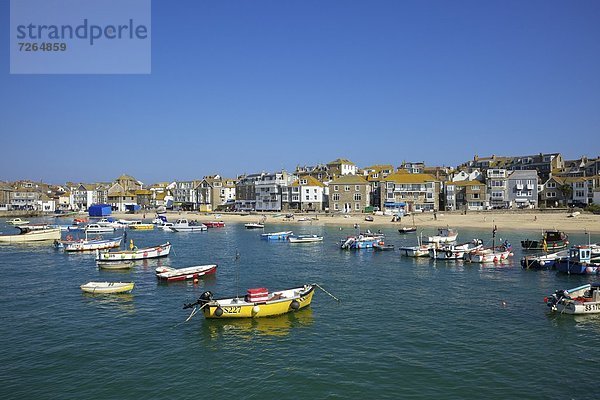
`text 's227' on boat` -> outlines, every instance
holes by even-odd
[[[246,296],[242,298],[236,297],[232,298],[214,299],[212,293],[208,291],[203,293],[196,302],[184,305],[184,308],[190,308],[198,305],[206,318],[255,318],[272,316],[284,314],[304,308],[310,305],[316,285],[312,284],[307,284],[300,287],[271,292],[264,288],[248,289]]]

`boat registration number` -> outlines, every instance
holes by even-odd
[[[241,306],[232,306],[230,307],[222,307],[224,313],[227,314],[239,314],[241,311]]]
[[[584,312],[599,311],[600,311],[600,303],[595,303],[597,304],[586,304],[584,310]]]

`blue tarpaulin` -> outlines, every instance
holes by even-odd
[[[141,206],[136,204],[127,204],[129,205],[125,205],[126,211],[132,213],[133,213],[140,210],[141,208]]]
[[[90,206],[88,210],[89,216],[96,217],[101,217],[111,215],[112,209],[110,205],[106,204],[96,204],[98,205],[94,205]]]

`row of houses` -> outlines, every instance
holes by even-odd
[[[314,166],[298,166],[294,172],[280,171],[270,173],[262,172],[230,178],[214,175],[195,180],[164,182],[146,185],[129,175],[123,174],[111,182],[89,183],[68,183],[59,186],[29,181],[0,183],[0,209],[32,209],[51,212],[57,210],[87,210],[92,204],[110,204],[115,211],[162,208],[210,212],[219,210],[268,212],[293,211],[368,212],[374,210],[385,211],[389,213],[444,210],[481,210],[495,208],[529,208],[574,205],[600,204],[600,158],[565,161],[559,153],[514,157],[478,157],[455,168],[449,167],[430,166],[417,162],[403,162],[397,168],[390,164],[369,166],[359,169],[351,160],[341,159]]]

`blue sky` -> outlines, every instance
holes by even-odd
[[[0,30],[0,130],[1,138],[0,181],[26,178],[55,183],[67,181],[109,181],[126,172],[147,183],[177,179],[192,179],[217,173],[227,176],[314,164],[344,157],[362,166],[385,162],[397,166],[403,161],[423,161],[429,165],[457,165],[477,155],[510,155],[561,152],[567,158],[600,155],[600,1],[408,1],[258,0],[254,1],[154,0],[152,4],[152,73],[148,75],[9,75],[8,27]],[[2,25],[9,23],[9,3],[0,2]]]

